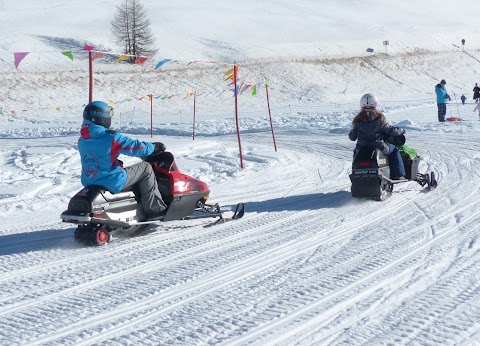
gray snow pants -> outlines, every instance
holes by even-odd
[[[148,217],[155,216],[166,208],[166,206],[158,189],[157,181],[153,170],[151,166],[148,162],[144,161],[125,168],[127,175],[127,179],[122,191],[130,190],[133,186],[138,183],[141,196],[141,202],[145,213]]]

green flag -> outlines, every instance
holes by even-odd
[[[73,61],[73,55],[71,51],[63,51],[65,52],[61,52],[61,53],[69,58],[70,58],[71,61]]]

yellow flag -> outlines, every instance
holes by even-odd
[[[118,58],[114,60],[116,61],[114,62],[118,62],[126,60],[130,58],[132,56],[130,55],[123,55]]]
[[[231,69],[224,73],[224,77],[225,76],[233,74],[234,68],[232,67]]]

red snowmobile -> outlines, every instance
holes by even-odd
[[[242,218],[244,214],[244,204],[240,203],[236,206],[233,216],[229,218],[223,217],[219,204],[206,204],[210,191],[206,183],[180,172],[177,167],[172,152],[163,152],[156,155],[152,155],[142,158],[151,164],[156,176],[159,189],[167,206],[167,211],[162,219],[154,221],[145,221],[145,216],[140,201],[138,189],[114,194],[100,186],[90,186],[82,189],[69,202],[68,209],[61,214],[62,221],[79,225],[74,232],[75,240],[80,243],[91,245],[103,245],[111,240],[111,231],[119,229],[128,229],[128,234],[138,234],[150,225],[175,220],[188,220],[204,218],[218,218],[214,224],[231,220],[236,220]]]

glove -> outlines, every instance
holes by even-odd
[[[159,154],[165,151],[166,150],[166,146],[163,143],[159,142],[154,142],[153,144],[155,148],[153,154]]]

